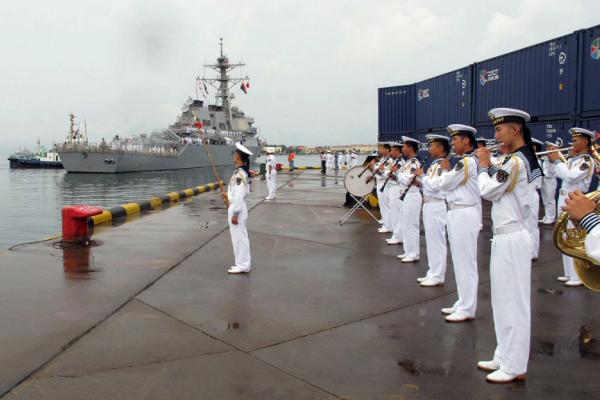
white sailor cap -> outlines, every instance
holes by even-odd
[[[449,144],[450,142],[450,138],[446,136],[437,134],[427,134],[425,137],[428,142],[431,143],[436,141],[439,142],[443,141]]]
[[[267,154],[274,154],[275,150],[274,152],[274,148],[270,147],[266,147],[265,150]]]
[[[574,127],[568,130],[572,137],[575,137],[588,136],[592,142],[594,141],[596,137],[595,133],[589,130],[577,127]]]
[[[543,146],[544,144],[543,142],[535,138],[533,138],[531,139],[533,143],[539,145],[539,146]]]
[[[475,134],[477,133],[477,129],[473,127],[467,125],[459,124],[450,124],[452,125],[448,125],[447,130],[450,134],[452,137],[458,135],[468,135],[474,138]]]
[[[558,143],[547,141],[545,143],[546,146],[550,146],[561,147]]]
[[[245,154],[250,156],[254,154],[251,151],[241,144],[236,142],[235,145],[237,150]]]
[[[388,142],[389,146],[394,147],[401,147],[404,145],[400,142]]]
[[[494,125],[511,122],[522,123],[530,122],[531,118],[527,112],[521,110],[509,108],[494,108],[488,112],[488,116]]]
[[[417,144],[418,145],[421,143],[417,140],[413,138],[406,136],[402,136],[402,139],[403,143],[412,142]]]
[[[325,152],[330,153],[331,153],[331,150],[328,150]]]
[[[479,137],[475,139],[477,143],[478,142],[482,142],[487,143],[487,139],[484,137]]]

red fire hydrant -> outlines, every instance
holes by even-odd
[[[62,230],[63,236],[62,241],[67,242],[88,243],[93,233],[94,222],[91,218],[92,216],[97,215],[103,212],[102,208],[86,205],[75,205],[62,208]]]

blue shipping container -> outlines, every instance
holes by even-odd
[[[416,83],[416,117],[415,125],[417,131],[431,131],[443,129],[448,125],[454,123],[471,124],[471,113],[472,65],[455,71],[420,82]]]
[[[582,44],[581,53],[581,72],[582,80],[580,86],[581,116],[585,117],[590,116],[600,116],[600,26],[596,26],[580,32],[581,34],[580,39]]]
[[[533,138],[535,138],[543,142],[548,141],[555,142],[560,138],[566,147],[566,144],[572,139],[568,131],[571,128],[576,124],[571,120],[558,120],[560,121],[536,122],[527,124],[531,132]],[[495,136],[495,127],[490,125],[491,126],[477,127],[478,135],[492,140]]]
[[[379,135],[395,135],[408,133],[414,131],[415,127],[414,121],[415,111],[415,103],[414,99],[415,95],[415,84],[410,85],[382,88],[378,88],[378,131]]]
[[[578,33],[565,36],[480,62],[476,63],[474,73],[478,81],[474,93],[474,114],[475,124],[488,123],[488,110],[498,107],[508,107],[522,109],[541,120],[571,118],[576,112],[577,100],[576,96],[577,78]]]
[[[597,133],[597,135],[600,134],[600,118],[589,118],[585,119],[582,119],[577,122],[577,126],[583,128],[593,131]],[[600,140],[597,140],[596,143],[600,143]]]

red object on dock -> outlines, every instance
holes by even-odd
[[[283,165],[280,163],[276,163],[276,164],[275,168],[277,172],[278,172],[282,171]]]
[[[74,205],[65,207],[62,210],[62,226],[63,240],[65,242],[82,242],[87,241],[92,237],[94,225],[93,221],[90,217],[97,215],[103,212],[102,208],[86,205]]]

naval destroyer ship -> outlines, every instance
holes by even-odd
[[[232,100],[235,96],[231,89],[241,83],[240,89],[245,92],[249,87],[249,77],[233,78],[228,75],[233,69],[244,66],[244,63],[230,63],[228,58],[223,52],[223,42],[221,38],[220,45],[220,53],[216,64],[204,65],[217,73],[215,78],[196,77],[197,90],[203,92],[205,100],[208,93],[207,84],[216,90],[214,105],[198,99],[197,91],[195,100],[190,97],[186,100],[175,122],[163,131],[124,138],[116,136],[109,142],[94,144],[88,143],[87,132],[79,130],[74,115],[70,115],[70,129],[63,143],[55,146],[66,172],[77,173],[117,173],[185,169],[215,166],[231,165],[235,142],[240,142],[254,153],[251,163],[259,155],[262,142],[254,125],[254,119],[244,114],[238,107],[232,106]]]

